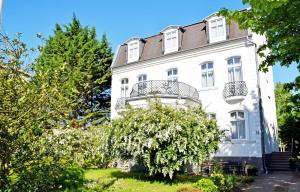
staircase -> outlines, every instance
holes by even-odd
[[[289,164],[288,160],[291,156],[291,153],[289,152],[272,152],[269,164],[269,166],[268,166],[270,171],[289,171],[293,170],[289,167]]]

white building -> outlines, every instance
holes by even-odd
[[[118,47],[112,66],[111,117],[117,118],[119,112],[124,109],[125,104],[140,106],[146,105],[146,98],[156,96],[160,97],[163,103],[173,104],[178,103],[183,106],[201,104],[209,117],[215,119],[220,129],[225,130],[230,140],[221,142],[219,151],[214,156],[217,160],[247,162],[256,164],[259,168],[263,168],[263,157],[277,150],[277,127],[272,68],[266,74],[257,70],[262,59],[257,55],[257,48],[265,41],[263,37],[246,30],[239,30],[237,23],[226,24],[225,18],[219,17],[214,14],[200,22],[186,26],[170,26],[164,29],[158,34],[145,38],[132,38]]]

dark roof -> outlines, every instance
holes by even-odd
[[[207,27],[206,21],[202,21],[197,23],[196,23],[182,27],[183,34],[180,48],[179,52],[202,47],[209,44],[208,41],[208,34],[206,29]],[[141,46],[142,49],[139,61],[133,63],[138,63],[138,62],[147,60],[159,57],[164,56],[163,51],[163,34],[161,33],[156,35],[149,37],[143,39],[144,46]],[[247,30],[240,30],[236,22],[232,21],[227,27],[227,40],[229,40],[247,36]],[[122,66],[127,65],[127,44],[125,43],[120,46],[116,56],[113,64],[113,68]],[[132,62],[128,64],[133,64]]]

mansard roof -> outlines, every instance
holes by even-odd
[[[163,45],[163,35],[160,31],[160,33],[149,37],[143,38],[144,43],[139,61],[130,63],[127,63],[127,44],[125,43],[119,46],[114,59],[112,66],[112,68],[120,67],[122,66],[136,64],[139,62],[165,56],[162,49]],[[174,54],[193,49],[203,47],[209,44],[208,37],[207,22],[205,20],[189,25],[181,27],[177,26],[183,30],[181,42],[181,48],[177,52],[171,53]],[[247,30],[243,30],[239,29],[237,22],[232,21],[227,27],[227,40],[236,39],[236,38],[245,37],[248,35]],[[165,30],[169,28],[168,26]],[[173,27],[175,26],[170,26]]]

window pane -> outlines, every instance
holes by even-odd
[[[242,112],[238,112],[238,117],[243,119],[244,117],[244,113]]]
[[[236,119],[236,112],[233,112],[230,114],[231,118]]]
[[[235,64],[240,64],[240,58],[239,57],[236,57],[234,58]]]
[[[234,139],[238,139],[237,127],[237,123],[236,125],[237,122],[231,122],[231,138]]]
[[[227,63],[229,64],[227,65],[232,65],[233,63],[233,59],[229,59]]]
[[[214,85],[214,81],[213,72],[211,71],[212,72],[208,72],[207,85],[209,87],[215,86]]]
[[[213,63],[208,63],[208,69],[212,69],[213,67]]]
[[[170,69],[168,72],[168,76],[171,76],[172,75],[172,71]]]
[[[234,80],[234,73],[233,68],[229,68],[228,71],[228,78],[229,82],[233,82]]]
[[[206,73],[202,73],[202,87],[207,87],[207,74]]]
[[[235,67],[235,73],[234,80],[237,81],[241,81],[242,79],[241,71],[241,67]]]
[[[173,75],[177,75],[177,69],[173,69]]]
[[[238,121],[237,123],[238,127],[239,139],[245,139],[246,138],[245,135],[245,121]]]
[[[206,70],[207,66],[206,64],[202,64],[201,67],[202,70]]]

